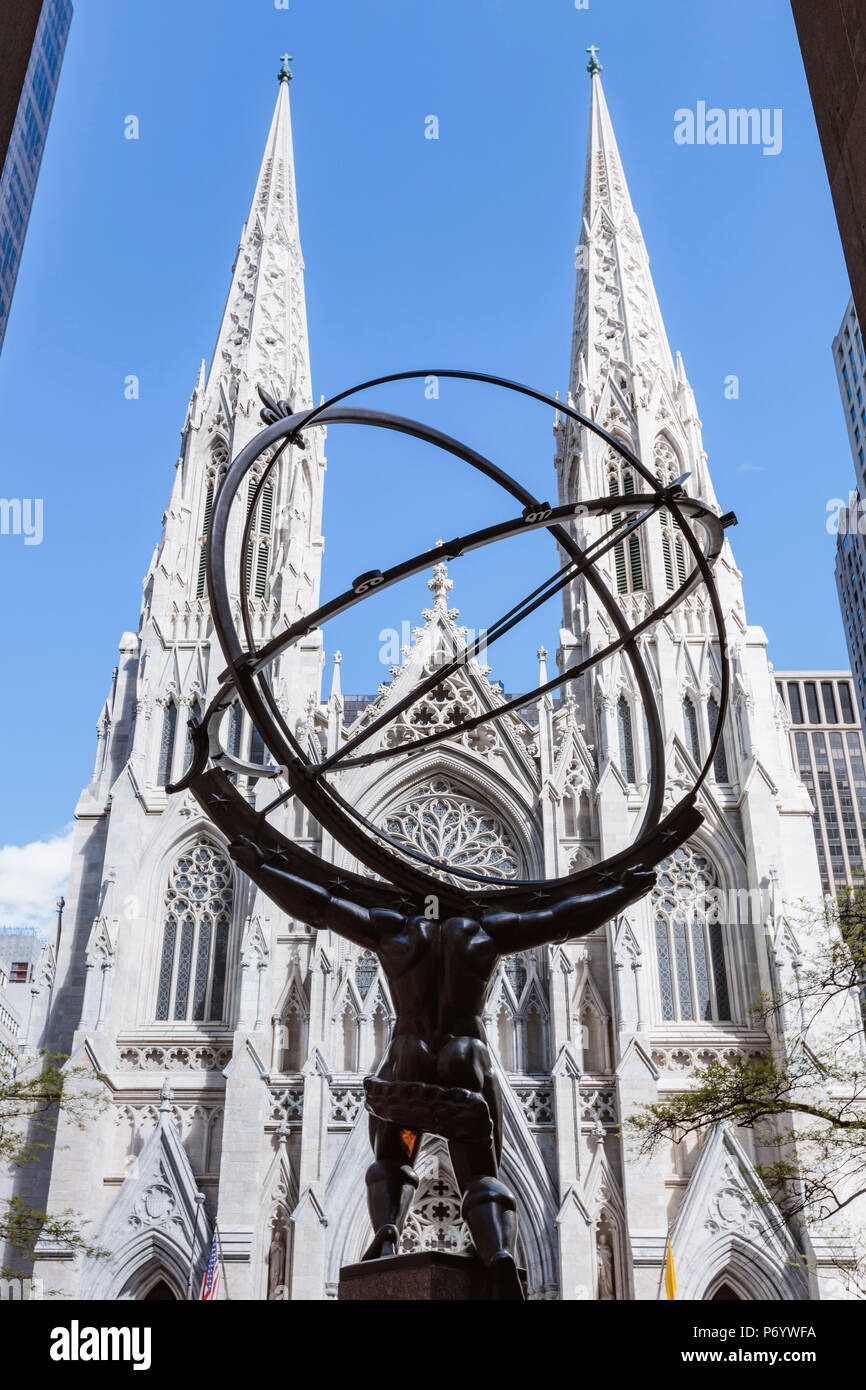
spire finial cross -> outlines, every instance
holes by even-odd
[[[453,582],[448,576],[447,566],[443,561],[434,567],[432,580],[428,580],[427,586],[434,595],[434,609],[441,611],[447,608],[447,596],[454,586]]]
[[[599,61],[597,56],[600,50],[597,46],[593,45],[586,49],[586,52],[590,54],[590,60],[587,67],[587,71],[592,75],[602,72],[603,68]]]
[[[291,82],[293,75],[289,67],[289,63],[293,60],[292,55],[287,54],[282,55],[281,62],[282,66],[278,75],[280,82]]]

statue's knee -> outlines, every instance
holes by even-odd
[[[462,1213],[464,1220],[468,1220],[474,1210],[480,1206],[494,1206],[505,1212],[515,1212],[517,1205],[514,1196],[504,1184],[495,1178],[487,1176],[471,1177],[464,1187],[462,1206]]]
[[[417,1190],[419,1183],[419,1178],[416,1172],[406,1163],[398,1160],[380,1159],[369,1166],[366,1173],[366,1183],[368,1188],[380,1186],[389,1187],[408,1185]]]

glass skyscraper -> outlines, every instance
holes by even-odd
[[[20,97],[14,126],[0,181],[0,348],[4,339],[24,242],[72,14],[72,0],[44,0]]]

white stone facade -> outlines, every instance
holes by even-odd
[[[67,1297],[142,1299],[155,1289],[183,1298],[191,1250],[199,1269],[218,1217],[229,1296],[238,1299],[334,1297],[340,1266],[357,1260],[370,1238],[363,1179],[370,1157],[361,1081],[385,1046],[392,1019],[388,990],[375,961],[344,941],[285,918],[240,876],[193,800],[164,791],[184,766],[186,717],[216,690],[222,661],[214,649],[200,561],[213,487],[225,463],[258,431],[258,383],[299,405],[312,401],[287,82],[283,80],[213,362],[193,391],[161,541],[148,570],[138,631],[124,634],[110,696],[100,717],[96,769],[77,807],[78,833],[48,1041],[107,1076],[107,1110],[83,1131],[61,1124],[55,1161],[30,1174],[27,1194],[54,1212],[75,1209],[111,1256],[95,1262],[43,1244],[36,1261],[45,1284]],[[504,1093],[504,1179],[519,1201],[519,1251],[533,1299],[661,1298],[666,1241],[671,1229],[683,1298],[708,1299],[725,1282],[743,1298],[819,1298],[821,1272],[798,1272],[793,1238],[751,1200],[759,1185],[748,1139],[720,1131],[700,1148],[640,1161],[617,1129],[639,1105],[671,1092],[700,1060],[773,1045],[748,1025],[748,1007],[783,958],[782,901],[821,897],[809,799],[795,775],[761,629],[747,624],[738,569],[727,545],[718,571],[731,648],[733,695],[722,755],[700,798],[705,826],[664,871],[657,894],[585,941],[506,960],[490,990],[487,1019]],[[516,714],[407,760],[344,772],[340,791],[393,834],[510,876],[556,876],[625,847],[639,814],[648,776],[635,688],[619,659],[518,719]],[[673,362],[598,76],[594,78],[570,387],[572,399],[669,478],[690,472],[689,492],[715,500],[696,409],[680,357]],[[258,637],[316,603],[322,552],[323,431],[314,431],[306,455],[284,454],[244,574]],[[660,703],[671,785],[691,782],[710,736],[721,661],[707,608],[696,598],[643,644]],[[405,1248],[463,1249],[466,1239],[445,1144],[431,1141],[419,1156],[420,1187],[406,1231]],[[321,753],[345,739],[339,659],[327,700],[321,697],[323,650],[313,642],[280,692],[295,727]],[[444,565],[430,579],[433,600],[392,678],[359,721],[398,698],[438,654],[465,646]],[[630,617],[668,588],[678,567],[677,535],[656,518],[638,549],[611,559],[610,579]],[[555,455],[561,502],[607,493],[622,464],[584,431],[559,420]],[[414,710],[412,728],[434,728],[452,710],[490,709],[504,697],[471,659],[439,699]],[[567,591],[559,661],[568,663],[608,641],[603,611],[582,584]],[[718,927],[680,931],[672,905],[680,888],[721,890],[732,908]],[[336,862],[349,863],[343,850],[293,809],[281,828]],[[226,742],[256,759],[247,724],[226,717]],[[397,746],[411,730],[396,722],[385,735]],[[193,1237],[197,1193],[207,1209]]]

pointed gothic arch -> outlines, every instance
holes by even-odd
[[[494,823],[484,832],[501,841],[495,857],[505,865],[510,857],[514,864],[514,873],[503,873],[503,877],[540,877],[543,871],[543,849],[535,807],[519,797],[515,787],[479,756],[464,748],[456,752],[446,748],[426,757],[401,764],[387,772],[367,789],[359,803],[362,813],[376,824],[383,825],[387,817],[418,798],[428,796],[437,782],[446,784],[439,795],[446,800],[450,797]],[[491,873],[496,867],[487,854],[480,857],[489,860],[481,871]],[[403,833],[412,828],[403,826]]]
[[[625,693],[621,693],[617,701],[616,709],[619,761],[620,770],[625,781],[630,784],[635,783],[637,779],[633,715],[632,706]]]
[[[279,1074],[290,1075],[300,1074],[307,1059],[309,1031],[309,1003],[296,965],[286,984],[272,1017],[272,1070]]]
[[[725,894],[715,857],[689,841],[659,866],[656,885],[651,895],[661,1020],[665,1022],[730,1022],[732,1017],[731,980],[723,910]]]
[[[698,716],[695,700],[691,692],[687,692],[684,696],[682,702],[682,712],[686,746],[695,764],[700,767],[702,763]]]
[[[229,857],[209,834],[203,834],[188,840],[170,863],[165,881],[152,1018],[158,1022],[222,1022],[227,1010],[227,974],[235,905],[235,873]]]
[[[643,592],[646,587],[646,568],[642,535],[639,531],[617,544],[613,551],[612,576],[617,594],[622,595]],[[609,447],[605,453],[602,465],[608,496],[631,496],[639,490],[635,472],[613,448]],[[624,515],[618,512],[611,514],[611,525],[616,526],[624,520]]]
[[[186,1281],[189,1273],[184,1274],[174,1253],[154,1246],[131,1256],[127,1268],[129,1272],[126,1281],[114,1297],[118,1301],[184,1301],[186,1297]]]
[[[171,783],[174,752],[178,719],[178,708],[175,696],[171,694],[163,704],[162,726],[156,775],[156,786],[164,787]]]
[[[573,1015],[576,1035],[580,1043],[581,1070],[591,1075],[608,1073],[611,1068],[610,1012],[604,1003],[589,969],[585,967],[575,986],[573,1008]]]

